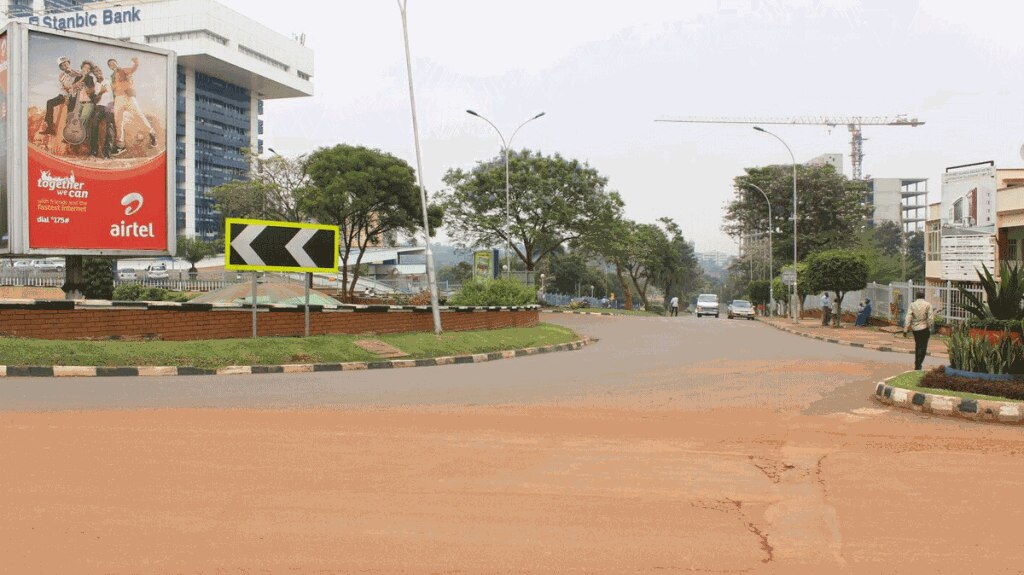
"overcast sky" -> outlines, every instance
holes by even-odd
[[[512,144],[579,159],[596,168],[625,199],[627,217],[647,223],[666,215],[675,219],[700,251],[736,251],[736,244],[720,231],[722,208],[732,194],[731,182],[745,167],[790,162],[786,149],[775,139],[742,126],[655,123],[654,118],[680,116],[910,115],[928,123],[918,128],[866,126],[864,176],[929,178],[930,201],[938,201],[944,167],[994,159],[999,167],[1021,167],[1024,36],[1019,30],[1024,7],[1013,2],[946,0],[690,0],[684,1],[526,0],[408,0],[409,25],[426,186],[431,194],[440,190],[443,172],[499,154],[500,142],[488,124],[464,113],[470,107],[496,123],[508,137],[519,123],[542,111],[548,115],[524,127]],[[267,102],[265,143],[288,156],[339,143],[377,147],[415,164],[400,14],[395,1],[221,0],[225,4],[283,34],[304,33],[315,56],[315,97]],[[847,176],[851,176],[848,130],[842,126],[774,126],[801,162],[823,153],[842,152]]]

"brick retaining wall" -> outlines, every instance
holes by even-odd
[[[132,303],[43,301],[27,302],[0,302],[0,335],[47,339],[144,339],[187,340],[251,337],[251,308],[236,305]],[[365,306],[347,305],[338,307],[310,306],[310,335],[339,334],[427,332],[434,330],[429,306]],[[441,316],[444,331],[458,331],[536,326],[539,322],[539,308],[530,306],[510,308],[443,308]],[[258,335],[263,336],[302,336],[304,331],[304,315],[302,306],[258,306]]]

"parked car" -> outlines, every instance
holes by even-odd
[[[146,280],[166,280],[170,278],[165,264],[155,264],[147,267],[146,272]]]
[[[62,272],[64,269],[64,265],[62,262],[51,260],[33,260],[31,263],[32,268],[39,272]]]
[[[136,270],[133,268],[123,268],[119,270],[118,275],[119,280],[124,281],[134,281],[138,279]]]
[[[700,294],[697,299],[696,314],[698,318],[705,315],[714,315],[717,319],[719,316],[719,304],[717,294]]]
[[[14,262],[13,269],[17,271],[27,272],[32,270],[33,268],[32,264],[33,262],[29,260],[19,260]]]
[[[733,300],[728,306],[728,319],[733,319],[734,317],[745,318],[753,321],[755,317],[755,310],[750,301],[744,300]]]

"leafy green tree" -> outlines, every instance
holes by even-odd
[[[769,303],[771,299],[771,282],[764,280],[755,280],[748,283],[748,294],[751,301],[754,305],[765,305]]]
[[[583,295],[590,295],[589,286],[594,285],[594,294],[599,297],[604,294],[604,273],[599,267],[591,263],[591,259],[584,254],[577,251],[550,256],[547,263],[548,277],[546,281],[546,289],[554,293],[571,294],[577,293],[577,285]]]
[[[190,263],[189,275],[193,280],[198,274],[195,264],[199,262],[204,258],[216,253],[216,244],[194,237],[180,236],[177,241],[176,256]]]
[[[820,251],[842,248],[855,248],[858,243],[858,231],[864,227],[870,209],[866,201],[866,185],[863,181],[849,180],[830,166],[801,166],[797,168],[798,226],[797,231],[798,255],[802,259]],[[746,169],[746,174],[735,178],[735,195],[727,205],[722,231],[738,239],[750,230],[773,230],[774,261],[778,267],[792,260],[793,233],[792,210],[792,166],[768,166]],[[768,211],[764,197],[747,184],[754,183],[766,192],[771,202],[773,222],[768,222]]]
[[[679,225],[670,218],[663,217],[658,220],[664,227],[668,240],[668,244],[665,251],[659,254],[660,261],[655,274],[657,285],[663,289],[666,308],[669,300],[674,295],[679,296],[682,301],[687,301],[692,296],[697,294],[702,273],[694,251],[693,245],[686,240]]]
[[[867,277],[867,265],[862,256],[854,251],[848,250],[828,250],[813,254],[807,260],[807,270],[805,274],[805,281],[812,292],[827,291],[835,292],[837,306],[840,310],[844,296],[849,291],[860,290],[866,285]],[[840,314],[834,314],[833,325],[840,326]]]
[[[225,218],[234,217],[281,221],[300,222],[304,221],[304,215],[299,207],[301,190],[306,186],[308,178],[305,173],[305,165],[306,159],[304,155],[293,158],[287,158],[276,154],[266,158],[250,153],[249,157],[250,169],[247,179],[231,181],[216,187],[211,192],[217,208]]]
[[[378,245],[390,234],[401,232],[411,235],[422,228],[422,211],[419,188],[415,180],[414,170],[404,161],[388,153],[360,146],[338,145],[328,148],[321,148],[310,155],[305,164],[309,184],[300,191],[299,208],[320,223],[338,225],[340,229],[341,286],[346,297],[352,297],[359,277],[359,265],[368,246]],[[428,206],[428,216],[431,236],[441,223],[442,212],[439,206]]]
[[[504,157],[499,157],[480,163],[470,171],[450,169],[443,178],[448,190],[440,195],[439,201],[444,207],[448,234],[463,245],[484,246],[505,245],[509,240],[516,257],[524,262],[528,271],[534,271],[541,260],[565,243],[578,240],[595,231],[593,223],[621,213],[622,201],[617,194],[606,189],[607,179],[586,164],[557,155],[548,156],[526,150],[512,152],[509,159],[510,197],[509,229],[506,235],[506,213]]]
[[[459,262],[455,264],[443,266],[438,270],[437,279],[439,283],[448,283],[457,285],[461,285],[471,280],[473,275],[473,266],[468,262]]]
[[[113,261],[105,258],[84,258],[83,264],[84,284],[81,288],[85,299],[99,299],[108,300],[112,299],[114,290],[113,279]]]

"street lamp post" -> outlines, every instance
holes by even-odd
[[[782,143],[790,154],[792,162],[793,198],[793,265],[795,274],[798,260],[797,243],[797,165],[791,149],[785,141],[777,135],[758,126],[753,126],[754,130],[771,135]],[[799,323],[798,308],[798,279],[794,279],[793,288],[792,306],[793,323]]]
[[[416,110],[406,10],[407,0],[398,0],[402,21],[408,83],[409,87],[412,121],[417,167],[417,173],[422,211],[425,255],[426,270],[430,295],[434,329],[436,336],[443,332],[439,310],[439,299],[430,240],[430,231],[427,204],[428,200],[425,186],[423,182],[423,173],[421,151]]]
[[[486,118],[472,110],[466,110],[467,113],[483,120],[489,124],[497,133],[502,142],[505,161],[506,212],[505,226],[506,244],[506,265],[508,269],[507,278],[511,278],[511,266],[510,259],[511,245],[510,222],[510,188],[509,165],[509,156],[511,143],[517,133],[524,125],[545,115],[545,111],[540,113],[525,121],[517,127],[507,142],[500,131],[495,124]]]
[[[771,201],[765,191],[758,186],[750,182],[746,182],[745,185],[752,187],[761,193],[766,200],[768,211],[769,256],[769,272],[768,274],[770,285],[773,277],[773,242],[772,238],[773,230],[773,225]],[[770,312],[774,305],[774,293],[770,288]]]

